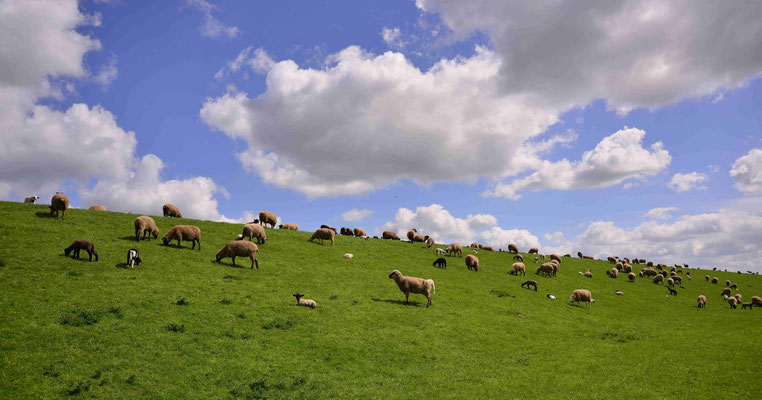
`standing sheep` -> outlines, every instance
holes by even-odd
[[[736,298],[738,303],[741,303],[742,301],[742,295],[739,293],[737,293],[734,297]]]
[[[162,208],[164,217],[170,217],[183,218],[183,217],[179,209],[175,205],[169,203],[165,204],[164,204]]]
[[[61,213],[61,220],[64,220],[66,210],[68,209],[70,203],[68,197],[63,193],[56,193],[51,200],[51,204],[49,207],[51,216],[54,212],[58,220],[59,210]]]
[[[139,265],[142,261],[142,260],[139,255],[139,253],[137,249],[129,249],[127,255],[127,264],[130,268],[134,268],[134,265]]]
[[[346,236],[352,236],[354,235],[354,231],[350,228],[344,227],[342,227],[340,231],[340,234]]]
[[[528,254],[537,254],[539,253],[538,248],[530,248],[528,252]]]
[[[518,248],[516,244],[512,243],[508,245],[508,251],[511,253],[517,254],[518,252]]]
[[[590,303],[595,303],[595,301],[592,297],[591,291],[584,289],[578,289],[574,290],[569,300],[569,304],[577,303],[578,307],[580,302],[584,302],[587,308],[592,304]]]
[[[618,276],[618,272],[620,271],[616,268],[612,268],[610,271],[607,271],[607,275],[612,278],[616,279]]]
[[[391,231],[385,231],[382,233],[382,237],[383,239],[396,240],[400,240],[400,239],[396,233]]]
[[[106,207],[103,205],[93,205],[89,207],[88,210],[97,211],[107,211]]]
[[[530,289],[530,285],[534,287],[534,291],[537,291],[538,285],[538,284],[536,281],[532,280],[528,280],[524,282],[521,285],[522,288],[526,286],[527,289]]]
[[[550,277],[553,275],[554,269],[554,264],[549,262],[547,263],[542,264],[537,268],[536,273],[537,275],[542,274],[547,276]]]
[[[36,202],[39,198],[39,196],[29,196],[24,199],[24,203],[28,203],[35,204]]]
[[[731,308],[732,309],[736,309],[737,304],[738,302],[736,298],[734,297],[729,297],[727,300]]]
[[[717,277],[713,277],[711,281],[712,284],[717,284],[719,280]]]
[[[521,262],[517,262],[512,264],[509,274],[514,275],[526,275],[525,268],[525,264]]]
[[[216,255],[216,261],[219,262],[222,258],[231,257],[232,259],[233,266],[237,266],[235,262],[236,257],[248,257],[252,260],[251,269],[258,268],[257,255],[258,249],[257,245],[252,242],[240,241],[229,241]]]
[[[432,306],[432,299],[431,295],[435,292],[435,285],[433,279],[424,279],[420,278],[403,276],[401,272],[395,269],[389,276],[389,278],[395,280],[399,288],[406,296],[406,305],[409,305],[409,293],[417,293],[422,294],[427,297],[427,303],[426,307]]]
[[[445,253],[446,253],[444,249],[440,248],[436,248],[436,254],[439,255],[445,255]]]
[[[140,242],[142,234],[142,237],[144,240],[148,236],[149,242],[152,234],[155,240],[160,233],[153,218],[148,216],[139,216],[134,221],[135,233],[136,241]]]
[[[479,270],[479,261],[477,257],[473,255],[467,255],[465,258],[465,263],[467,267],[468,270],[472,270],[477,271]]]
[[[445,251],[448,255],[455,254],[460,255],[458,256],[462,257],[462,247],[460,243],[454,242],[456,243],[452,243],[447,246],[446,245]]]
[[[663,285],[663,275],[659,274],[657,274],[657,275],[653,277],[653,283],[655,284],[662,283]]]
[[[298,230],[299,226],[296,224],[292,223],[289,223],[285,224],[281,224],[277,227],[279,227],[279,229],[293,230]]]
[[[524,260],[522,255],[518,254],[516,254],[515,256],[514,254],[513,260],[515,260],[523,262]]]
[[[674,287],[675,282],[673,278],[668,278],[667,281],[667,285],[670,287]]]
[[[758,296],[753,296],[751,300],[752,304],[757,306],[758,307],[762,307],[762,298]]]
[[[699,308],[704,308],[707,301],[706,297],[703,295],[699,295],[697,298],[698,309]]]
[[[556,254],[552,254],[549,256],[551,260],[556,260],[560,264],[562,260],[561,261],[561,257]]]
[[[267,239],[267,234],[266,236],[265,228],[260,225],[256,224],[246,224],[243,228],[242,235],[242,239],[248,237],[250,242],[251,242],[253,238],[256,238],[258,244],[260,245],[265,243]]]
[[[730,286],[731,282],[730,280],[726,280],[725,282],[725,286]]]
[[[630,282],[634,282],[636,277],[636,275],[632,272],[631,271],[628,275],[628,278]]]
[[[410,229],[407,233],[406,235],[409,241],[412,242],[414,241],[414,237],[416,236],[417,232],[417,230],[415,229]]]
[[[354,231],[353,229],[354,236],[359,237],[367,236],[365,231],[361,228],[354,228]]]
[[[433,266],[446,269],[447,268],[447,264],[446,259],[440,257],[434,261]]]
[[[310,299],[303,299],[301,298],[305,295],[297,293],[293,294],[297,301],[297,306],[308,307],[313,309],[317,306],[315,301]]]
[[[324,228],[318,228],[313,234],[309,240],[311,242],[315,239],[320,239],[322,245],[324,240],[330,240],[332,247],[334,244],[334,238],[335,234],[332,230]]]
[[[273,229],[277,223],[277,216],[273,213],[269,211],[265,210],[259,212],[259,218],[260,224],[266,227],[269,223]]]
[[[431,248],[435,243],[435,239],[432,237],[428,237],[428,239],[426,241],[428,248]]]
[[[201,231],[199,227],[187,225],[177,225],[165,234],[162,238],[164,245],[168,245],[170,241],[176,239],[178,243],[178,247],[181,247],[181,240],[192,241],[192,248],[193,250],[198,242],[199,252],[201,249],[201,245],[200,241]]]
[[[731,289],[729,288],[724,288],[721,294],[721,295],[726,296],[726,295],[729,296],[731,295]]]
[[[85,250],[88,254],[89,258],[89,261],[92,261],[92,256],[95,255],[96,263],[98,260],[98,253],[94,248],[94,244],[88,241],[82,240],[75,240],[70,246],[64,249],[64,252],[66,256],[73,252],[72,257],[79,259],[81,250]]]

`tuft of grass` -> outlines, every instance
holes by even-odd
[[[225,280],[231,281],[234,280],[240,280],[243,278],[236,276],[230,275],[226,275],[222,278]]]
[[[266,330],[275,329],[286,330],[290,329],[295,326],[295,323],[289,319],[281,317],[277,317],[262,325],[262,328]]]
[[[185,297],[180,297],[176,300],[175,304],[179,306],[186,306],[190,304],[188,300],[185,299]]]
[[[59,322],[61,325],[78,327],[83,326],[87,326],[97,324],[100,318],[100,313],[92,310],[81,310],[77,308],[68,312],[63,312],[60,317]]]
[[[178,333],[182,333],[186,330],[185,329],[184,325],[177,324],[173,323],[169,323],[165,325],[165,329],[168,331]]]
[[[123,314],[121,308],[117,306],[112,306],[109,310],[108,312],[112,314],[117,318],[119,319],[123,318]]]
[[[494,289],[489,292],[500,298],[507,297],[515,298],[517,296],[510,294],[508,291],[504,290],[500,290]]]
[[[228,305],[232,304],[232,300],[231,300],[227,298],[224,298],[220,300],[220,302],[221,304]]]

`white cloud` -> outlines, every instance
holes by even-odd
[[[674,174],[670,182],[667,186],[673,190],[680,193],[692,190],[702,190],[708,188],[705,186],[701,186],[702,183],[707,181],[708,177],[706,174],[695,172],[689,173],[678,173]]]
[[[117,57],[113,53],[107,64],[103,65],[99,71],[93,78],[94,81],[101,86],[104,90],[108,88],[113,80],[117,78],[118,72],[117,65]]]
[[[218,38],[222,37],[233,38],[237,36],[241,33],[239,27],[227,25],[216,19],[212,14],[213,9],[214,10],[218,8],[211,3],[205,0],[185,0],[185,5],[194,8],[202,13],[204,17],[204,22],[200,29],[202,36],[213,38]]]
[[[573,162],[564,159],[557,162],[543,161],[537,171],[526,177],[507,183],[498,183],[493,190],[484,192],[484,196],[501,197],[517,201],[521,196],[520,192],[528,190],[537,191],[545,189],[566,190],[607,187],[618,184],[627,179],[655,175],[670,164],[671,158],[668,151],[664,149],[661,141],[650,145],[650,150],[641,145],[646,132],[639,129],[626,127],[603,139],[593,150],[584,153],[581,160]]]
[[[403,48],[405,45],[401,38],[401,32],[399,28],[391,28],[383,27],[381,34],[382,40],[391,48],[398,49]]]
[[[469,214],[466,219],[469,225],[473,229],[478,229],[491,227],[497,225],[497,218],[491,215],[487,214],[477,214],[475,215]]]
[[[533,3],[486,0],[470,0],[466,8],[461,0],[417,0],[416,4],[423,10],[439,14],[456,36],[463,37],[474,31],[486,32],[503,62],[500,69],[501,89],[504,93],[531,94],[536,101],[565,109],[574,105],[583,106],[595,99],[604,99],[609,107],[623,114],[636,107],[654,108],[689,98],[710,95],[742,86],[762,72],[762,4],[740,7],[733,2],[697,2],[688,0],[664,2],[646,0],[621,2],[574,2]]]
[[[366,218],[374,213],[374,211],[368,209],[364,209],[360,210],[356,208],[354,208],[346,212],[342,213],[342,220],[349,222],[360,221]]]
[[[215,79],[222,79],[226,77],[231,73],[240,71],[243,66],[248,66],[253,71],[258,74],[266,74],[275,64],[274,60],[269,56],[265,50],[261,48],[253,49],[253,47],[247,47],[241,51],[235,59],[227,63],[227,65],[218,71],[215,75]],[[244,70],[244,78],[248,78],[248,72]]]
[[[736,186],[739,190],[748,194],[762,194],[762,149],[757,148],[753,148],[745,155],[737,159],[734,164],[730,174],[736,181]]]
[[[707,170],[711,173],[717,173],[720,171],[720,167],[717,165],[711,164],[707,166]]]
[[[399,208],[395,216],[395,220],[383,224],[381,228],[377,229],[377,233],[386,230],[390,230],[395,232],[402,238],[406,237],[407,231],[414,228],[421,234],[433,236],[438,243],[446,243],[458,241],[464,244],[471,242],[475,235],[475,233],[466,219],[453,217],[443,206],[437,204],[433,204],[429,206],[423,206],[417,207],[415,211],[405,208]]]
[[[670,219],[673,217],[669,214],[672,212],[678,210],[678,207],[661,207],[655,208],[650,210],[643,215],[647,218],[658,219]]]
[[[529,248],[536,247],[541,248],[539,239],[528,231],[523,229],[511,229],[507,230],[496,226],[476,234],[475,241],[491,246],[496,249],[502,249],[507,250],[509,244],[516,243],[520,251],[526,252]]]

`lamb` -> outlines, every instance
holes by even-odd
[[[293,294],[297,301],[297,306],[308,307],[314,309],[317,305],[315,301],[310,299],[303,299],[301,298],[305,295],[297,293]]]
[[[259,220],[260,224],[266,227],[269,223],[273,229],[274,228],[277,222],[277,216],[273,213],[269,211],[265,210],[259,212]]]
[[[699,295],[697,298],[697,302],[698,308],[704,308],[707,300],[705,296],[703,295]]]
[[[554,267],[555,266],[551,263],[544,263],[537,268],[536,273],[537,275],[542,274],[550,277],[551,276],[553,275]]]
[[[138,216],[134,221],[135,233],[136,241],[141,241],[141,235],[144,240],[147,235],[149,242],[152,234],[155,240],[160,233],[153,218],[148,216]]]
[[[616,289],[615,294],[620,296],[624,294],[623,293],[621,290],[617,290]]]
[[[719,279],[717,277],[713,277],[711,281],[711,283],[716,284],[718,283]]]
[[[444,255],[446,253],[444,249],[440,248],[436,248],[436,254],[439,255]]]
[[[528,252],[528,254],[538,254],[539,252],[538,248],[530,248]]]
[[[555,260],[559,262],[560,265],[561,261],[561,257],[556,254],[552,254],[549,256],[551,260]]]
[[[267,234],[266,236],[265,228],[260,225],[256,224],[246,224],[243,228],[242,235],[242,239],[248,237],[249,241],[251,242],[253,238],[256,238],[258,244],[260,245],[265,243],[267,239]]]
[[[512,253],[518,253],[518,248],[516,244],[512,243],[508,245],[508,251]]]
[[[240,241],[229,241],[216,255],[216,261],[219,262],[222,258],[231,257],[232,259],[233,266],[237,266],[235,262],[236,257],[249,257],[252,261],[250,269],[259,268],[257,258],[258,246],[252,242]]]
[[[435,239],[432,237],[428,237],[428,239],[426,241],[428,248],[431,248],[435,243]]]
[[[183,218],[182,214],[181,213],[178,208],[174,205],[169,203],[165,204],[164,204],[162,208],[164,217],[170,217]]]
[[[353,253],[345,253],[343,257],[349,259],[353,259],[354,257]]]
[[[556,297],[553,295],[549,293],[546,293],[546,297],[551,300],[556,300]]]
[[[389,276],[389,278],[395,280],[399,288],[406,295],[406,305],[409,304],[409,293],[417,293],[422,294],[427,297],[427,303],[426,307],[432,306],[432,299],[431,295],[435,292],[435,285],[433,279],[424,279],[420,278],[403,276],[401,272],[395,269]]]
[[[534,287],[534,291],[537,291],[538,285],[538,284],[536,281],[532,280],[528,280],[524,282],[521,285],[522,288],[526,286],[527,289],[530,289],[530,285]]]
[[[460,244],[461,243],[454,242],[456,243],[452,243],[447,246],[446,245],[445,251],[448,255],[452,254],[456,254],[462,257],[462,248]]]
[[[335,234],[332,230],[324,228],[318,228],[313,234],[309,240],[311,242],[315,239],[320,239],[322,245],[324,240],[330,240],[332,247],[334,244],[334,238]]]
[[[758,296],[753,296],[751,300],[752,300],[752,304],[756,305],[758,307],[762,307],[762,298]]]
[[[517,262],[512,264],[509,274],[516,275],[526,275],[525,268],[525,264],[521,262]]]
[[[89,207],[88,210],[97,211],[107,211],[105,206],[103,205],[93,205]]]
[[[607,271],[607,275],[612,278],[616,279],[618,276],[618,272],[620,271],[616,268],[612,268],[610,271]]]
[[[569,300],[569,304],[577,303],[578,307],[580,302],[585,302],[587,308],[592,304],[590,303],[595,303],[595,300],[593,299],[590,291],[585,289],[578,289],[574,290]]]
[[[477,257],[473,255],[467,255],[465,259],[465,263],[466,265],[468,270],[472,270],[477,271],[479,270],[479,262]]]
[[[279,229],[293,230],[298,230],[299,228],[298,224],[290,223],[286,223],[288,224],[281,224],[277,227],[279,227]]]
[[[636,275],[632,272],[631,271],[628,275],[628,278],[630,282],[634,282],[636,277]]]
[[[653,282],[655,284],[662,283],[663,285],[663,275],[659,274],[655,276],[654,275]]]
[[[354,231],[354,236],[358,237],[362,237],[367,236],[366,232],[361,228],[354,228],[353,233]]]
[[[199,227],[187,225],[177,225],[165,234],[162,238],[164,245],[168,245],[170,241],[176,239],[178,243],[178,247],[181,247],[181,241],[184,240],[188,241],[188,240],[192,241],[192,248],[193,250],[198,242],[199,252],[201,249],[201,245],[200,241],[201,231]]]
[[[675,289],[671,287],[667,287],[667,288],[671,295],[676,296],[677,294],[677,293],[676,289]]]
[[[753,305],[752,303],[742,303],[742,310],[748,308],[750,310],[752,309]]]
[[[24,199],[24,203],[28,203],[35,204],[36,202],[39,198],[39,196],[29,196]]]
[[[729,297],[727,300],[731,308],[732,309],[736,309],[738,301],[735,297]]]
[[[742,301],[742,295],[739,293],[737,293],[734,297],[736,298],[738,303],[741,303]]]
[[[51,216],[54,212],[56,215],[56,219],[58,219],[59,211],[61,212],[61,220],[64,220],[66,210],[68,209],[70,203],[68,197],[63,193],[58,192],[54,195],[51,200],[51,204],[49,207]]]
[[[441,258],[438,258],[434,261],[433,266],[446,269],[447,268],[447,264],[446,259],[439,257]]]
[[[137,249],[130,249],[129,251],[128,249],[127,260],[127,264],[130,268],[134,268],[134,265],[139,265],[142,260],[139,256],[139,253]]]
[[[400,240],[400,239],[396,233],[391,231],[385,231],[382,233],[382,237],[383,239],[396,240]]]
[[[66,256],[73,252],[72,257],[79,259],[80,253],[81,250],[85,250],[88,254],[90,263],[92,260],[92,256],[95,255],[96,263],[98,260],[98,253],[94,248],[94,244],[88,241],[82,240],[75,240],[70,246],[64,249],[64,252]]]
[[[524,260],[522,255],[518,254],[516,254],[513,258],[513,260],[517,260],[523,262]]]

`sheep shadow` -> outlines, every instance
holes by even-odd
[[[210,260],[210,263],[213,264],[218,265],[222,265],[233,268],[237,268],[241,269],[245,268],[249,268],[249,267],[239,264],[233,265],[232,262],[225,262],[213,260]],[[250,261],[249,257],[245,257],[246,260]]]
[[[117,239],[125,241],[130,241],[134,242],[138,243],[137,242],[134,235],[130,236],[126,236],[117,238]]]
[[[128,269],[128,270],[130,269],[128,264],[123,262],[121,263],[119,263],[115,264],[114,268]]]
[[[55,219],[56,217],[56,215],[49,212],[36,212],[35,215],[39,218],[51,218]]]
[[[416,306],[420,307],[424,304],[417,301],[410,301],[410,304],[406,304],[405,301],[401,300],[385,299],[375,298],[370,299],[376,302],[381,302],[405,306]]]
[[[80,254],[80,258],[72,257],[71,255],[61,254],[58,256],[63,257],[76,261],[90,263],[89,258],[86,252],[84,250],[81,252],[85,254]],[[92,262],[96,262],[94,258]]]
[[[199,248],[191,248],[191,245],[189,244],[186,246],[182,245],[178,246],[175,240],[175,243],[170,243],[166,245],[163,244],[161,240],[158,240],[158,245],[164,247],[172,249],[183,250],[201,251],[200,250]],[[185,243],[189,243],[191,242],[187,242]],[[198,247],[200,246],[195,246]]]
[[[0,268],[5,267],[5,265],[6,265],[4,260],[2,259],[0,259]]]

